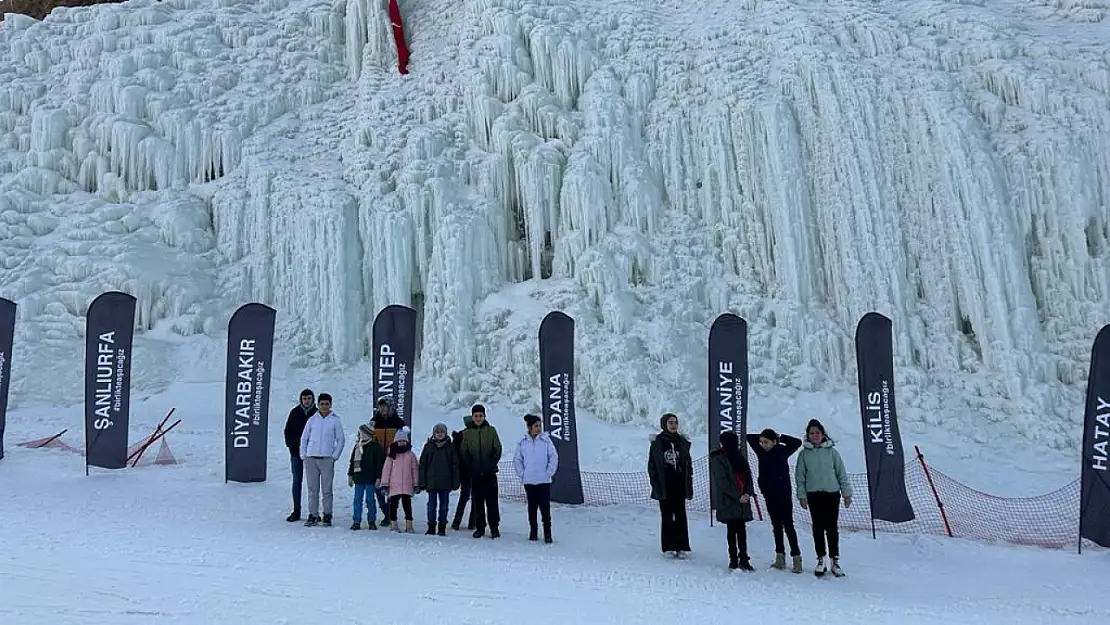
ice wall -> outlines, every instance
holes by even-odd
[[[417,240],[415,256],[397,268],[425,297],[426,371],[447,379],[461,402],[491,388],[528,406],[536,381],[535,331],[545,310],[560,307],[579,319],[580,398],[609,421],[651,419],[668,407],[702,417],[705,334],[714,315],[729,309],[751,321],[754,381],[813,389],[854,384],[854,322],[872,308],[895,318],[902,401],[907,417],[956,424],[969,418],[1008,419],[1035,438],[1065,443],[1073,434],[1089,344],[1110,299],[1108,200],[1110,193],[1110,65],[1100,3],[1045,3],[1000,14],[997,7],[944,3],[835,3],[813,9],[782,2],[613,4],[580,9],[572,3],[483,0],[458,4],[413,3],[406,26],[429,48],[414,58],[414,78],[391,77],[385,57],[359,75],[361,142],[350,142],[351,182],[362,190],[362,204]],[[485,216],[486,226],[469,230],[467,268],[495,278],[454,285],[451,294],[481,305],[436,299],[431,267],[449,264],[459,251],[437,245],[436,224],[460,212]],[[487,297],[498,285],[536,278],[551,280]],[[372,292],[375,309],[404,294]]]

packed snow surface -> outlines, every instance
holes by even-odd
[[[310,529],[283,521],[289,502],[287,455],[279,445],[272,447],[271,479],[263,484],[223,484],[218,418],[189,416],[167,437],[181,465],[94,472],[86,478],[81,455],[52,450],[13,448],[0,465],[5,510],[16,514],[0,535],[0,622],[15,625],[205,625],[248,621],[269,624],[455,623],[469,625],[597,623],[607,625],[681,622],[728,625],[748,621],[780,624],[1031,625],[1089,625],[1110,620],[1104,589],[1110,554],[991,546],[954,539],[849,533],[841,539],[845,579],[817,580],[811,574],[814,558],[806,526],[799,525],[806,575],[770,570],[774,542],[767,522],[751,523],[748,532],[754,574],[728,573],[724,527],[700,515],[691,516],[692,558],[677,562],[659,553],[658,512],[650,507],[553,507],[554,545],[527,542],[526,513],[521,503],[502,501],[501,540],[473,539],[464,531],[441,537],[349,530],[351,490],[339,475],[335,484],[335,527]],[[425,495],[414,498],[416,528],[423,531]],[[161,415],[143,420],[149,433]],[[506,441],[513,430],[498,417]],[[271,435],[280,433],[280,423],[271,423]]]
[[[703,420],[706,334],[716,314],[733,311],[749,320],[753,385],[840,392],[855,384],[853,328],[860,315],[875,309],[893,318],[902,419],[965,433],[990,420],[1056,447],[1075,448],[1089,346],[1110,305],[1110,7],[1106,0],[852,1],[819,3],[778,0],[409,0],[401,3],[413,57],[408,76],[399,76],[384,0],[136,0],[127,4],[58,10],[42,22],[9,15],[0,30],[0,294],[21,304],[12,404],[48,396],[70,404],[80,399],[82,314],[99,291],[121,288],[139,297],[141,328],[160,330],[136,340],[135,387],[153,393],[177,373],[178,336],[221,333],[233,308],[253,299],[279,308],[282,357],[295,364],[347,365],[364,357],[372,316],[388,303],[412,304],[422,315],[421,377],[450,406],[491,396],[534,409],[538,382],[536,332],[545,312],[560,308],[578,321],[579,404],[607,422],[653,423],[664,408]]]

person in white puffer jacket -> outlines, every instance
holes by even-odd
[[[321,393],[317,399],[317,412],[307,422],[300,440],[300,454],[304,464],[304,477],[308,485],[309,515],[305,523],[305,527],[312,527],[321,522],[326,527],[332,526],[334,466],[336,461],[341,457],[345,444],[345,435],[339,415],[331,411],[332,397],[326,393]],[[318,517],[322,498],[323,518]]]
[[[518,443],[514,459],[514,468],[526,490],[530,528],[529,541],[538,541],[537,510],[542,516],[545,543],[552,543],[550,508],[550,490],[552,479],[558,468],[558,454],[555,446],[549,435],[542,431],[542,420],[531,413],[523,417],[527,425],[527,433]]]

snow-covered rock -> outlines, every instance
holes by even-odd
[[[538,376],[535,339],[542,314],[559,307],[578,320],[579,399],[606,421],[654,421],[664,408],[702,419],[706,333],[715,315],[730,310],[750,320],[753,382],[816,389],[854,384],[853,325],[863,313],[876,309],[894,319],[904,416],[957,426],[975,418],[1007,419],[1032,438],[1066,444],[1075,433],[1090,341],[1110,306],[1110,12],[1107,0],[1026,3],[689,1],[411,0],[401,3],[413,55],[408,76],[399,76],[384,0],[135,1],[123,5],[59,11],[40,24],[17,19],[0,23],[0,47],[13,61],[0,70],[0,227],[21,228],[22,243],[4,240],[0,292],[44,302],[23,311],[24,325],[49,324],[81,312],[75,303],[57,316],[50,302],[86,302],[103,286],[143,285],[149,321],[189,314],[189,327],[217,331],[234,305],[257,298],[281,309],[283,345],[301,361],[349,362],[362,357],[374,312],[391,303],[414,305],[423,318],[421,376],[436,378],[448,402],[501,394],[523,408],[535,405]],[[117,228],[103,205],[132,207],[140,196],[149,215],[168,215],[139,225],[162,235],[141,243],[144,254],[189,255],[211,265],[195,283],[108,253],[104,280],[67,289],[46,287],[10,253],[46,262],[27,250],[63,226],[84,234],[80,216]],[[141,244],[109,238],[117,254]]]

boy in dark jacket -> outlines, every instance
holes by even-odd
[[[453,432],[452,441],[459,459],[460,495],[451,528],[456,531],[460,530],[462,519],[471,497],[471,480],[468,469],[460,453],[464,431],[472,425],[472,417],[468,414],[463,417],[463,430]],[[467,528],[470,532],[475,530],[473,506],[471,507]]]
[[[434,426],[432,436],[425,442],[419,461],[418,490],[428,492],[427,513],[428,528],[425,534],[444,536],[446,531],[450,500],[450,492],[458,488],[460,484],[458,459],[454,444],[447,435],[447,428],[445,424],[439,423]]]
[[[376,530],[377,508],[375,496],[376,488],[380,481],[385,458],[385,452],[376,439],[371,425],[361,424],[358,430],[358,439],[352,450],[348,471],[349,485],[354,487],[353,516],[352,530],[358,530],[361,526],[361,513],[364,500],[367,510],[368,530]]]
[[[770,428],[764,430],[759,434],[750,434],[746,437],[749,445],[756,455],[759,471],[758,485],[763,495],[772,524],[775,543],[776,556],[772,567],[781,570],[785,568],[784,532],[789,542],[793,573],[802,573],[802,560],[793,518],[793,489],[788,460],[802,445],[802,440],[788,435],[780,435]]]
[[[476,528],[473,535],[476,539],[484,536],[487,522],[490,530],[490,537],[494,539],[499,538],[499,512],[497,472],[502,453],[502,446],[496,429],[487,421],[484,406],[477,404],[471,410],[471,425],[464,430],[461,442],[460,456],[466,465],[471,476],[474,518]]]
[[[746,523],[753,518],[750,500],[753,492],[751,471],[747,460],[741,452],[738,435],[733,431],[725,431],[720,434],[720,447],[710,454],[710,490],[712,505],[717,512],[718,521],[726,524],[729,556],[729,568],[753,571],[747,552]]]
[[[300,521],[304,465],[300,453],[300,443],[301,437],[308,421],[317,411],[313,390],[307,388],[301,391],[299,404],[290,411],[284,429],[284,437],[285,443],[290,453],[290,463],[292,475],[292,488],[293,510],[285,521],[291,522]]]

